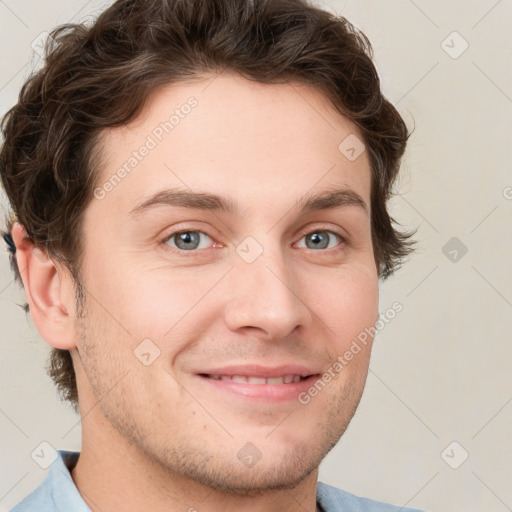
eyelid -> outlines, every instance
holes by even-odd
[[[332,233],[336,235],[344,242],[348,242],[349,238],[348,234],[347,234],[339,228],[337,229],[330,226],[326,226],[324,223],[319,225],[315,225],[305,228],[299,232],[297,236],[301,238],[310,233],[318,231],[323,231]]]

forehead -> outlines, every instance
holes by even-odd
[[[349,189],[361,196],[369,208],[369,200],[371,176],[367,151],[363,151],[356,159],[349,159],[343,151],[346,139],[363,145],[360,132],[356,125],[338,113],[321,92],[306,84],[263,84],[251,81],[232,73],[199,78],[189,82],[164,86],[152,92],[139,116],[127,125],[106,130],[100,136],[102,163],[96,185],[108,189],[103,206],[107,203],[120,214],[128,216],[134,209],[160,190],[177,188],[191,192],[208,192],[235,199],[237,205],[246,204],[250,211],[253,206],[275,208],[277,199],[285,205],[289,200],[295,202],[306,194],[328,189]]]

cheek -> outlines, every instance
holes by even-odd
[[[335,342],[338,353],[345,351],[358,336],[363,335],[374,325],[378,315],[379,298],[378,279],[373,273],[361,271],[348,274],[340,274],[339,278],[334,277],[324,283],[324,292],[314,309],[324,320],[326,325],[330,328],[329,333],[336,338]],[[370,336],[366,336],[366,341],[371,342]]]
[[[198,337],[210,323],[205,321],[215,308],[208,293],[218,279],[218,273],[202,274],[196,271],[196,276],[189,272],[178,272],[169,268],[130,268],[125,265],[123,272],[108,276],[109,282],[104,284],[98,283],[104,291],[103,298],[105,304],[112,313],[111,317],[103,318],[118,334],[124,340],[122,349],[127,351],[127,357],[145,340],[150,339],[162,354],[156,362],[158,366],[173,357],[187,344],[187,340]]]
[[[118,249],[114,249],[100,259],[99,254],[91,255],[90,260],[96,263],[87,269],[86,286],[91,295],[111,316],[110,320],[117,322],[135,337],[149,337],[149,333],[159,338],[172,327],[177,318],[182,317],[191,306],[200,290],[190,284],[190,276],[177,277],[170,267],[154,268],[141,264],[140,259],[129,255]]]

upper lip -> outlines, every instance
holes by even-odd
[[[284,365],[273,367],[266,367],[259,365],[252,364],[250,365],[238,365],[215,368],[207,369],[196,373],[200,374],[230,376],[238,375],[242,376],[268,378],[279,377],[290,375],[300,375],[301,377],[305,377],[319,373],[318,371],[312,369],[302,365]]]

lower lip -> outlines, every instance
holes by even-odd
[[[199,375],[195,375],[212,388],[220,391],[238,395],[251,400],[270,402],[281,402],[293,400],[298,400],[298,395],[302,392],[307,391],[319,377],[319,375],[313,375],[303,380],[286,384],[251,384],[229,380],[215,379]]]

